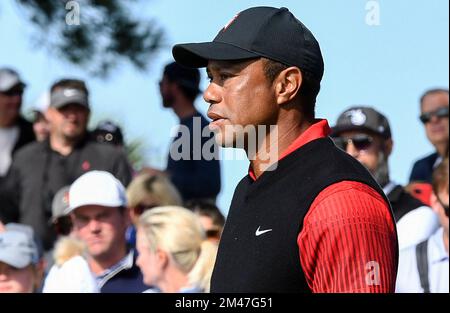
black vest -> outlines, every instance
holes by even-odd
[[[264,172],[255,182],[248,175],[239,183],[235,191],[220,244],[211,284],[211,292],[310,292],[300,262],[297,238],[302,229],[304,218],[316,196],[327,186],[344,180],[362,182],[374,188],[389,203],[382,190],[369,173],[358,161],[336,147],[329,138],[321,138],[308,143],[278,162],[276,170]]]

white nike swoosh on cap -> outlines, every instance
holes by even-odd
[[[259,236],[265,233],[272,231],[272,229],[260,230],[260,226],[259,226],[255,233],[256,236]]]

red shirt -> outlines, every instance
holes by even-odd
[[[389,206],[381,195],[368,185],[352,181],[343,181],[331,185],[320,192],[313,202],[304,219],[303,227],[297,238],[297,242],[299,249],[299,261],[311,291],[318,293],[335,292],[339,293],[356,292],[372,292],[381,293],[394,292],[398,264],[397,239],[394,220],[391,215]],[[330,129],[326,120],[319,120],[298,137],[281,155],[280,160],[310,141],[328,136]],[[256,178],[251,168],[248,174],[255,180]]]

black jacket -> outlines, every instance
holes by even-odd
[[[17,141],[13,148],[12,152],[13,156],[15,152],[25,145],[31,142],[35,141],[35,136],[32,124],[26,120],[22,117],[19,117],[17,124],[19,128],[19,136]],[[6,184],[6,177],[0,175],[0,221],[5,224],[14,221],[9,211],[11,210],[12,204],[10,203],[10,199],[8,199],[8,192]]]
[[[13,153],[15,152],[25,145],[33,141],[35,141],[35,135],[33,129],[32,123],[28,121],[21,117],[20,116],[17,124],[19,127],[20,132],[19,133],[19,137],[13,149]]]
[[[415,198],[405,191],[401,185],[397,185],[387,196],[390,202],[396,222],[397,222],[405,215],[411,211],[418,208],[426,205],[419,200]]]
[[[53,197],[59,189],[70,184],[81,175],[90,170],[101,170],[110,172],[126,186],[131,181],[131,169],[124,153],[116,147],[87,140],[83,140],[74,149],[72,153],[67,156],[63,156],[51,149],[48,141],[31,143],[15,153],[11,168],[5,182],[6,196],[0,210],[0,216],[7,216],[7,222],[18,222],[32,226],[43,241],[45,250],[51,249],[55,239],[55,234],[48,222],[51,216],[51,205]]]

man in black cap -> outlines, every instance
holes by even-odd
[[[200,74],[198,69],[187,68],[173,62],[165,66],[162,79],[159,84],[163,107],[172,109],[179,119],[180,130],[174,139],[170,148],[168,159],[167,167],[165,172],[180,193],[184,201],[196,199],[201,199],[215,203],[217,195],[219,194],[221,186],[220,173],[220,164],[217,155],[217,145],[212,148],[214,158],[210,159],[205,158],[202,149],[207,141],[208,142],[213,136],[212,132],[208,132],[208,136],[203,136],[202,130],[208,127],[208,122],[204,116],[195,109],[194,102],[200,92],[199,86],[200,80]],[[179,158],[179,150],[180,140],[182,145],[189,147],[190,152],[187,156],[183,155]],[[183,137],[184,132],[181,131],[183,127],[189,132],[189,136]],[[200,151],[193,151],[196,149]]]
[[[366,167],[380,185],[390,201],[397,224],[397,229],[400,249],[416,244],[428,238],[439,226],[439,222],[435,213],[428,207],[405,191],[403,187],[390,179],[388,161],[393,149],[393,143],[390,125],[387,118],[382,114],[371,107],[355,106],[344,111],[338,118],[332,134],[336,145],[353,157]]]
[[[235,192],[222,236],[211,282],[211,292],[394,292],[398,252],[395,224],[389,204],[380,187],[362,165],[334,145],[328,135],[330,130],[326,120],[315,119],[314,108],[324,68],[320,47],[312,33],[287,8],[255,7],[241,12],[223,28],[212,42],[176,45],[173,49],[175,60],[183,65],[194,67],[207,67],[210,84],[204,92],[204,98],[209,105],[210,128],[215,129],[216,139],[222,146],[233,147],[242,143],[250,159],[249,175],[242,179]],[[254,133],[259,140],[255,150],[250,150]],[[275,154],[278,158],[267,164],[267,156]],[[249,131],[241,131],[242,126],[248,127]]]
[[[14,221],[20,221],[20,223],[31,225],[44,242],[44,247],[46,251],[51,249],[56,237],[55,231],[48,222],[52,215],[52,201],[55,194],[63,187],[70,184],[84,173],[93,170],[102,170],[110,172],[126,186],[131,180],[131,169],[124,153],[115,147],[91,141],[87,129],[90,112],[90,107],[88,97],[88,90],[84,82],[76,79],[62,79],[51,86],[50,106],[45,114],[50,126],[50,135],[48,139],[42,142],[36,142],[25,147],[18,151],[14,157],[10,172],[6,179],[9,190],[8,195],[15,208]]]
[[[12,206],[7,196],[5,177],[9,169],[12,162],[13,154],[20,148],[26,144],[35,140],[32,124],[23,118],[20,114],[23,93],[26,85],[21,79],[17,72],[8,68],[0,68],[0,220],[7,222],[12,221],[13,217]]]
[[[26,85],[21,79],[17,72],[11,69],[5,68],[0,68],[0,155],[0,179],[5,176],[11,163],[13,153],[21,147],[35,139],[31,123],[25,120],[20,114],[23,93]]]

